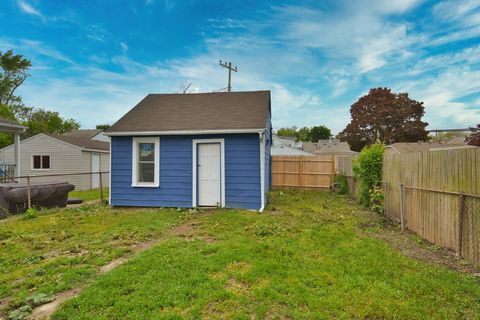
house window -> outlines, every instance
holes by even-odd
[[[51,168],[50,165],[50,155],[33,155],[32,158],[32,169],[37,170],[48,170]]]
[[[159,138],[133,138],[132,163],[132,186],[139,187],[159,187]]]

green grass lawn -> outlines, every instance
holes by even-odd
[[[86,206],[74,209],[42,211],[34,219],[27,219],[23,216],[16,216],[0,222],[0,309],[12,310],[24,304],[26,299],[34,293],[56,293],[79,285],[95,277],[99,267],[120,256],[129,254],[134,243],[161,238],[169,228],[180,220],[183,214],[174,210],[139,209],[121,210],[113,210],[107,207],[97,206]]]
[[[100,200],[100,189],[91,189],[93,190],[73,191],[69,192],[68,197],[71,198],[79,198],[83,200],[85,202],[93,200]],[[108,199],[108,195],[109,189],[104,187],[103,192],[103,197],[106,201]]]
[[[480,315],[480,285],[473,276],[455,272],[407,257],[380,240],[368,237],[358,226],[375,220],[372,214],[363,212],[345,198],[327,193],[303,192],[272,192],[269,206],[263,214],[242,210],[216,210],[186,214],[180,226],[169,232],[157,246],[140,254],[129,262],[100,277],[78,297],[69,301],[54,315],[54,319],[262,319],[321,319],[325,318],[402,319],[478,319]],[[110,220],[125,219],[130,222],[130,231],[148,232],[150,225],[158,233],[179,219],[177,213],[170,211],[136,211],[118,210],[115,215],[104,213],[77,213],[77,217],[101,216]],[[81,278],[92,270],[80,263],[78,257],[61,262],[79,271],[62,282],[72,283],[68,279]],[[111,231],[95,246],[96,250],[107,250],[107,245],[117,231]],[[60,233],[62,220],[57,217],[42,217]],[[119,254],[112,253],[91,259],[99,264]],[[113,223],[124,232],[129,229],[121,221]],[[26,242],[35,243],[35,236],[26,232]],[[40,265],[29,268],[29,274],[34,274]],[[93,232],[81,237],[90,242]],[[18,264],[25,264],[25,257],[14,260]],[[51,270],[51,280],[57,279],[56,270]],[[8,256],[16,254],[13,245]],[[34,226],[34,222],[19,222]],[[104,225],[103,219],[94,219]],[[52,289],[45,285],[42,290]],[[69,235],[75,231],[65,231]],[[16,246],[24,241],[18,240]]]

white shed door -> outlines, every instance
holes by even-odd
[[[202,143],[198,145],[197,157],[198,161],[197,165],[198,167],[197,173],[198,179],[198,206],[221,206],[221,147],[220,143]]]
[[[92,154],[91,159],[91,172],[100,172],[100,160],[101,155],[99,154]],[[91,177],[91,187],[92,189],[100,187],[99,174],[92,174]]]

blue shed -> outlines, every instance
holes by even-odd
[[[267,194],[270,188],[271,107],[270,91],[254,91],[250,92],[236,92],[181,94],[149,94],[145,98],[105,132],[110,138],[111,155],[110,204],[114,206],[172,207],[195,207],[199,206],[255,209],[262,211],[267,201]]]

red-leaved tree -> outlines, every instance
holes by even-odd
[[[466,138],[465,140],[468,145],[479,146],[480,146],[480,124],[478,124],[477,127],[473,127],[469,130],[473,133],[467,137]]]
[[[429,135],[425,129],[428,123],[421,121],[424,111],[423,103],[409,98],[408,93],[395,93],[387,88],[375,88],[370,90],[368,94],[362,97],[350,107],[351,120],[347,127],[337,136],[343,141],[347,141],[352,150],[359,151],[366,145],[370,145],[376,142],[381,142],[387,145],[397,142],[409,142],[426,141]]]

